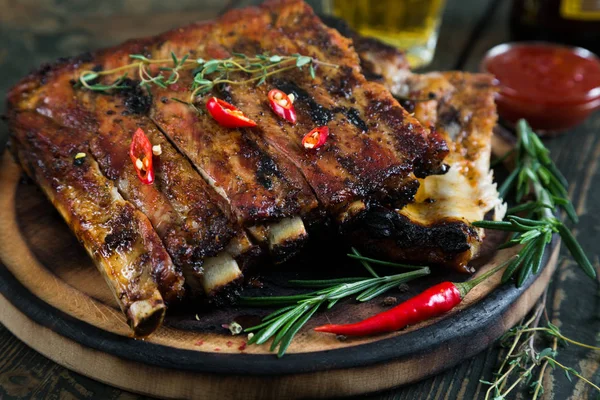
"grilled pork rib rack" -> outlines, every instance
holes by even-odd
[[[350,39],[325,26],[301,0],[278,0],[256,7],[231,11],[215,22],[199,23],[150,38],[129,41],[119,46],[45,66],[22,80],[8,94],[8,116],[13,154],[54,204],[101,270],[137,335],[147,335],[161,323],[166,303],[174,303],[185,297],[203,297],[219,301],[233,291],[247,267],[267,258],[278,264],[295,255],[317,227],[331,225],[354,237],[372,228],[365,224],[383,211],[399,216],[419,195],[420,180],[447,172],[444,159],[449,151],[443,137],[408,113],[382,84],[365,80]],[[155,59],[189,55],[190,59],[224,59],[240,53],[289,55],[302,54],[337,66],[330,69],[317,64],[314,79],[306,70],[292,69],[271,77],[262,85],[222,85],[190,102],[193,70],[181,70],[176,84],[141,88],[136,80],[125,80],[118,89],[95,93],[76,84],[83,70],[105,71],[131,63],[131,53]],[[140,127],[161,153],[153,157],[156,180],[150,185],[140,182],[128,153],[133,135]],[[221,126],[205,112],[205,102],[213,95],[235,105],[258,124],[252,128],[231,129]],[[278,118],[269,107],[266,93],[275,88],[294,95],[297,122],[294,126]],[[331,133],[324,146],[312,150],[302,147],[302,138],[314,127],[327,125]],[[404,243],[375,235],[367,244],[370,250],[380,242],[387,254],[410,257]],[[249,76],[239,72],[228,78],[241,81]],[[100,82],[111,83],[118,74],[103,76]],[[464,264],[465,256],[460,261],[442,260],[443,264]],[[127,76],[133,79],[138,73],[133,67]],[[421,243],[411,243],[417,253]],[[434,256],[426,261],[441,261]]]

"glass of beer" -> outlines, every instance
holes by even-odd
[[[422,67],[430,63],[433,57],[437,41],[440,22],[444,4],[444,0],[332,0],[324,2],[326,12],[343,19],[354,29],[363,35],[377,38],[406,52],[408,60],[412,68]]]

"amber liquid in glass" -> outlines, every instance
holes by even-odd
[[[428,64],[433,57],[436,44],[444,0],[331,0],[331,13],[337,17],[344,19],[349,25],[363,35],[377,38],[407,52],[409,62],[413,68]]]

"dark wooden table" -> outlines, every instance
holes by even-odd
[[[127,38],[153,34],[191,21],[212,18],[228,8],[253,1],[189,0],[170,2],[155,0],[109,0],[94,2],[40,0],[36,1],[0,0],[0,97],[29,70],[46,61],[121,42]],[[55,399],[136,399],[141,397],[103,384],[78,374],[58,365],[26,346],[0,325],[0,399],[26,398]],[[554,159],[570,181],[569,191],[581,220],[574,232],[600,273],[600,175],[598,167],[600,156],[600,116],[598,113],[562,137],[546,141]],[[436,56],[429,70],[462,69],[475,72],[485,51],[494,45],[509,40],[508,25],[508,9],[511,3],[506,0],[449,0],[445,12]],[[582,342],[598,345],[600,328],[600,294],[595,286],[589,283],[569,258],[564,256],[548,293],[548,310],[553,321],[567,336]],[[410,386],[365,397],[371,399],[482,399],[485,388],[478,380],[491,380],[499,359],[499,347],[493,346],[476,357],[442,374]],[[595,399],[599,396],[581,382],[570,382],[561,371],[547,370],[544,399]],[[596,383],[600,384],[600,353],[573,347],[560,350],[559,361],[573,367]],[[6,126],[0,123],[0,151],[4,146],[7,136]],[[523,388],[514,398],[529,398],[527,389]]]

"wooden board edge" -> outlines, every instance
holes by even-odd
[[[359,395],[388,389],[417,381],[438,373],[453,366],[459,361],[475,355],[489,346],[500,336],[527,314],[544,291],[556,267],[560,247],[556,245],[546,267],[538,278],[503,314],[495,325],[468,344],[454,345],[441,342],[437,349],[417,359],[399,359],[370,366],[290,375],[270,376],[235,375],[202,373],[163,368],[126,360],[81,345],[31,320],[8,301],[4,296],[0,295],[0,315],[2,322],[12,333],[29,346],[62,366],[104,383],[123,389],[143,394],[168,398],[215,398],[219,396],[227,396],[236,399],[274,398],[325,398],[335,396]]]

